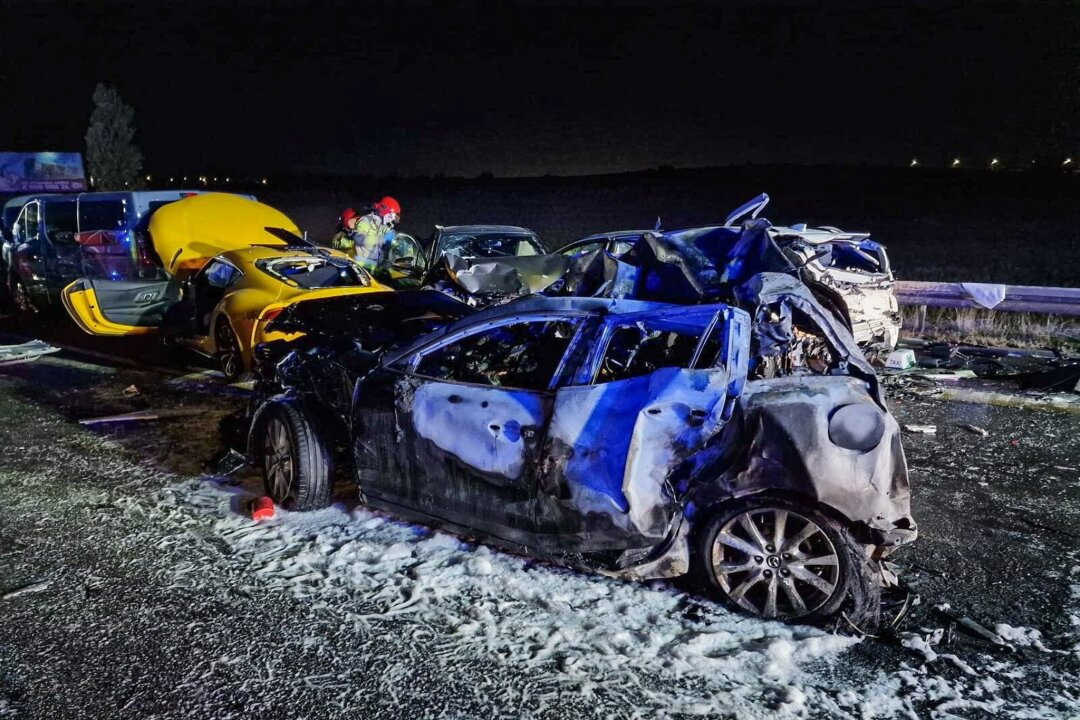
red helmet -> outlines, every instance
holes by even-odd
[[[401,213],[401,207],[397,200],[389,196],[385,196],[374,205],[374,211],[382,217],[384,217],[391,212],[400,217]]]
[[[348,221],[359,216],[356,210],[350,207],[343,210],[339,218],[339,226],[344,227]]]

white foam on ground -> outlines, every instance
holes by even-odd
[[[1060,718],[1064,707],[1080,712],[1080,699],[1058,695],[1043,697],[1039,707],[1000,698],[998,680],[1022,676],[1026,670],[1009,662],[972,664],[934,649],[942,634],[907,634],[903,643],[914,651],[913,666],[862,677],[851,677],[844,659],[857,640],[808,627],[756,620],[703,600],[692,615],[684,612],[687,596],[661,583],[637,584],[551,567],[370,511],[338,505],[313,513],[280,513],[274,520],[259,525],[235,510],[247,499],[240,490],[204,480],[183,482],[143,500],[125,499],[127,509],[192,530],[198,524],[221,540],[249,567],[251,579],[337,614],[343,627],[353,627],[360,643],[367,634],[395,632],[417,657],[433,658],[449,672],[471,659],[510,664],[534,678],[532,699],[541,704],[570,692],[584,696],[630,690],[649,701],[641,716],[658,717],[731,713],[743,718],[801,718],[823,715],[856,718],[924,717],[916,708],[934,706],[932,717],[967,717],[966,711],[1021,718]],[[1042,649],[1037,631],[1000,625],[1009,634]],[[176,569],[176,583],[185,583],[183,568]]]

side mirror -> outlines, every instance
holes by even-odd
[[[397,258],[393,262],[393,266],[401,268],[410,268],[414,267],[415,263],[415,257],[409,256],[405,256]]]

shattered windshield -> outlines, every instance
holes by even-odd
[[[318,257],[295,257],[260,262],[256,264],[259,269],[280,280],[308,289],[335,287],[366,287],[370,285],[370,278],[360,267],[350,262],[338,259],[330,260]]]
[[[534,256],[547,254],[536,235],[525,233],[485,232],[483,233],[453,233],[441,235],[439,244],[438,255],[453,254],[466,259]]]

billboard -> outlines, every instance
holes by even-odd
[[[83,191],[86,187],[82,158],[81,153],[67,153],[45,152],[34,153],[0,152],[0,193],[13,193]]]

